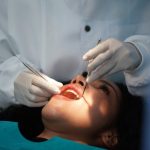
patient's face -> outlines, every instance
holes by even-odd
[[[66,133],[79,135],[86,136],[87,134],[91,135],[98,132],[102,131],[104,127],[111,125],[115,119],[118,112],[120,99],[120,91],[117,86],[106,80],[99,80],[87,85],[85,84],[85,79],[83,76],[79,75],[72,80],[70,84],[64,85],[61,89],[61,93],[57,95],[52,96],[52,97],[46,106],[43,108],[42,113],[43,122],[46,127],[47,128],[54,131],[62,133]],[[85,88],[85,91],[83,96],[82,97],[83,89]]]

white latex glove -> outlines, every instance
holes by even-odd
[[[95,80],[114,73],[121,71],[132,70],[136,68],[141,62],[141,55],[139,51],[133,44],[119,41],[115,39],[109,39],[105,41],[104,41],[99,44],[94,48],[90,50],[83,56],[83,60],[85,60],[89,62],[87,68],[89,75],[87,79],[87,82],[91,82]]]
[[[42,75],[48,80],[46,81],[40,77],[33,74],[32,72],[28,71],[24,71],[19,74],[19,75],[16,79],[14,85],[14,93],[15,97],[19,104],[22,104],[31,107],[37,107],[42,106],[46,104],[50,98],[52,94],[56,94],[60,92],[59,88],[63,86],[63,84],[54,80],[43,74]]]

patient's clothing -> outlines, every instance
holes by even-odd
[[[19,149],[28,150],[34,150],[32,149],[39,150],[64,150],[68,149],[75,150],[103,150],[103,149],[87,145],[83,144],[81,144],[68,140],[57,137],[55,137],[49,140],[39,141],[41,142],[36,142],[30,141],[23,137],[20,133],[18,129],[17,123],[16,122],[12,122],[2,121],[0,123],[0,150],[21,150]]]

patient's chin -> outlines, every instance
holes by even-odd
[[[48,103],[43,107],[42,112],[42,118],[48,121],[49,122],[53,123],[54,122],[58,122],[60,119],[61,121],[61,119],[63,115],[61,111],[62,111],[62,107],[61,104],[59,104],[54,102],[50,102]]]
[[[45,105],[45,107],[43,107],[42,112],[42,118],[45,118],[47,120],[51,120],[52,118],[52,121],[54,117],[55,119],[58,113],[57,110],[53,107],[49,107],[49,105]]]

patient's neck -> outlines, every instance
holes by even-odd
[[[88,144],[93,145],[92,142],[93,144],[92,140],[93,142],[93,136],[92,138],[82,137],[74,135],[63,133],[58,133],[45,128],[42,133],[37,136],[38,137],[46,139],[50,139],[56,136],[67,139],[75,141],[80,143],[84,143]]]
[[[58,136],[58,134],[45,128],[42,132],[43,133],[41,133],[36,137],[40,137],[46,139],[50,139],[55,136]]]

